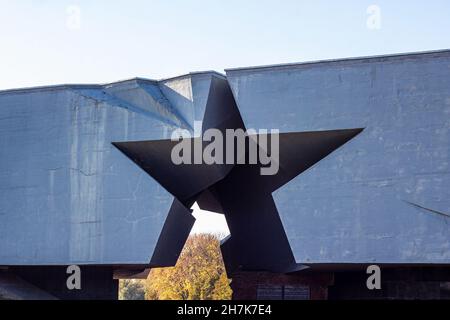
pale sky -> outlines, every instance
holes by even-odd
[[[444,49],[450,48],[450,1],[446,0],[342,0],[338,1],[322,0],[307,1],[295,0],[131,0],[123,1],[97,0],[0,0],[0,89],[69,83],[105,83],[135,77],[159,79],[195,71],[214,70],[221,72],[227,68],[361,56]],[[199,221],[193,231],[227,232],[223,217],[195,211]]]
[[[67,83],[105,83],[138,76],[146,78],[164,78],[193,71],[212,70],[222,72],[224,68],[306,61],[322,59],[396,53],[450,48],[450,0],[371,0],[342,0],[338,1],[322,0],[307,1],[295,0],[117,0],[0,0],[0,89]],[[366,11],[374,3],[381,11],[379,28],[368,28],[367,21],[370,16]]]
[[[225,219],[224,215],[208,211],[201,210],[195,202],[193,208],[193,214],[196,219],[196,221],[190,234],[202,233],[206,232],[210,233],[214,233],[222,239],[231,233],[230,232]]]

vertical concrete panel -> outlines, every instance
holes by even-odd
[[[366,128],[360,135],[274,193],[275,200],[297,262],[302,263],[359,263],[363,262],[408,263],[450,263],[450,240],[449,217],[439,213],[450,214],[450,51],[437,53],[338,61],[228,71],[227,75],[239,108],[247,127],[277,129],[282,132]]]
[[[162,139],[167,137],[174,127],[142,113],[136,113],[111,99],[99,100],[94,97],[104,95],[96,89],[44,89],[0,94],[0,177],[0,220],[0,264],[6,265],[91,264],[148,264],[173,199],[168,193],[111,145],[112,141]]]

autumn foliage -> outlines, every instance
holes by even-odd
[[[147,279],[138,284],[134,283],[132,284],[125,282],[121,284],[121,297],[137,297],[145,295],[146,300],[227,300],[231,299],[231,290],[227,276],[225,271],[219,246],[220,244],[218,237],[210,234],[198,234],[189,237],[175,267],[152,269]],[[128,292],[126,288],[134,290],[138,290],[138,292]]]

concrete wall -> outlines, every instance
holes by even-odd
[[[53,265],[86,264],[145,265],[149,264],[166,217],[173,200],[172,196],[149,176],[114,147],[110,142],[168,139],[175,128],[192,128],[194,118],[202,119],[204,110],[203,102],[208,96],[211,74],[200,74],[161,82],[138,79],[102,86],[64,86],[0,92],[0,265]],[[184,89],[194,94],[187,96],[183,91],[178,92],[180,81],[184,81]],[[198,110],[195,116],[186,116],[194,110]]]
[[[256,68],[228,70],[227,77],[247,128],[279,129],[283,132],[293,132],[364,128],[361,134],[274,193],[274,198],[297,263],[450,263],[450,51],[434,53],[346,60]],[[203,119],[210,92],[211,80],[216,74],[208,72],[188,75],[161,81],[138,79],[106,85],[65,86],[0,92],[0,265],[56,265],[79,264],[148,265],[152,257],[173,197],[149,176],[112,146],[110,142],[168,139],[175,128],[193,129],[194,121]]]
[[[257,68],[227,70],[227,76],[247,128],[273,128],[285,132],[310,131],[357,128],[366,128],[360,135],[274,193],[274,198],[297,262],[302,263],[360,263],[364,262],[405,263],[450,263],[450,216],[450,193],[450,51],[436,53],[348,60]]]

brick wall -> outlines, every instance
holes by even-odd
[[[251,300],[258,299],[258,288],[268,287],[267,288],[273,287],[275,291],[280,287],[284,292],[288,288],[309,288],[309,298],[312,300],[326,300],[328,297],[328,286],[332,285],[334,279],[332,273],[312,273],[290,274],[280,274],[264,272],[238,272],[232,275],[232,281],[231,285],[233,292],[233,300]],[[288,296],[285,294],[280,296],[287,300]],[[278,295],[278,293],[274,292],[274,296]],[[291,296],[290,299],[295,298],[295,296]]]

